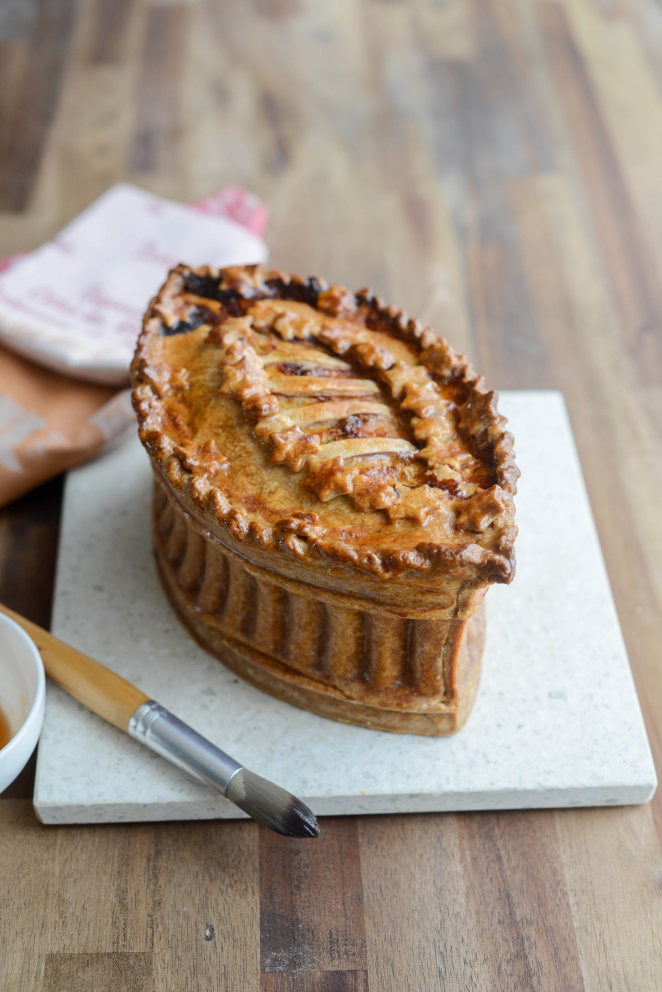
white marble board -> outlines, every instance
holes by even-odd
[[[150,473],[146,456],[136,440],[71,473],[67,481],[53,620],[53,632],[124,675],[249,767],[279,783],[308,802],[318,815],[626,804],[648,801],[656,785],[653,763],[563,400],[554,392],[503,392],[499,407],[509,417],[522,474],[518,499],[518,573],[511,587],[493,587],[487,595],[488,633],[482,680],[474,712],[459,735],[438,739],[385,733],[335,723],[272,698],[243,681],[194,644],[170,610],[158,582],[150,548]],[[39,753],[34,800],[39,819],[49,824],[238,817],[242,812],[92,714],[51,685]]]

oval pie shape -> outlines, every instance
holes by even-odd
[[[234,668],[264,688],[325,715],[387,729],[440,734],[454,731],[466,717],[476,689],[482,634],[479,606],[488,585],[511,580],[514,573],[514,497],[517,475],[510,434],[496,408],[496,397],[443,339],[364,290],[359,293],[254,267],[192,270],[182,265],[175,268],[148,310],[132,369],[140,436],[150,454],[156,479],[155,540],[160,569],[173,604],[197,637]]]

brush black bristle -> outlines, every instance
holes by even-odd
[[[297,798],[285,790],[243,767],[232,778],[226,790],[226,797],[255,820],[283,835],[293,837],[318,837],[320,832],[318,821],[310,809]]]

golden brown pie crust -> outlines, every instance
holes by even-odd
[[[510,581],[514,573],[514,496],[518,474],[504,418],[497,413],[495,396],[441,337],[372,295],[249,266],[222,270],[176,267],[148,309],[132,368],[140,437],[151,456],[155,479],[154,534],[160,572],[171,603],[196,638],[229,666],[264,689],[325,716],[400,732],[446,734],[459,728],[469,713],[478,682],[483,632],[482,611],[476,612],[489,583]]]

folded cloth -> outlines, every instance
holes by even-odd
[[[118,393],[116,388],[125,385],[143,310],[164,279],[168,269],[179,261],[225,265],[266,260],[266,247],[259,237],[266,221],[266,208],[258,199],[240,188],[225,189],[186,208],[125,184],[113,187],[49,243],[0,267],[0,505],[4,505],[40,483],[98,453],[121,437],[134,423],[128,388]]]
[[[66,374],[117,387],[128,384],[128,370],[144,308],[163,282],[167,270],[183,260],[192,265],[211,264],[224,265],[264,261],[267,246],[244,225],[219,214],[210,217],[203,200],[194,208],[160,198],[135,186],[119,184],[111,188],[53,239],[0,273],[0,342],[14,351]],[[210,210],[222,207],[222,197],[211,199]]]
[[[0,380],[3,384],[0,399],[0,504],[4,505],[33,487],[99,452],[107,443],[131,423],[130,392],[78,381],[46,369],[0,347]]]

